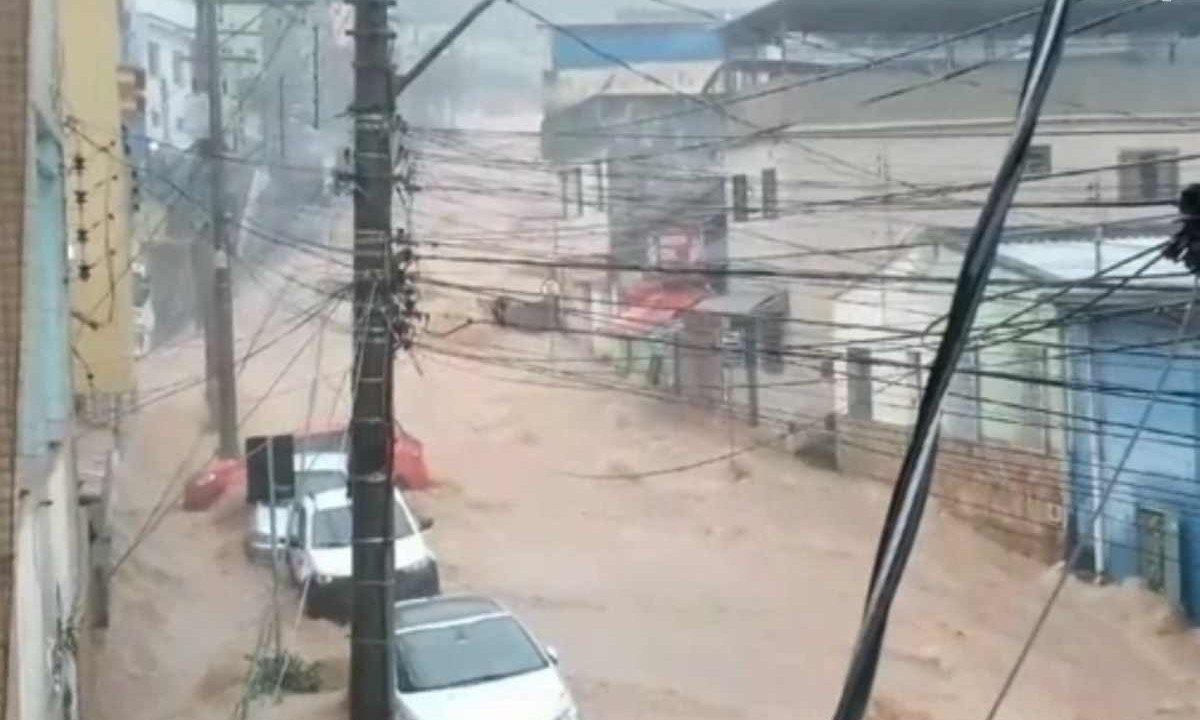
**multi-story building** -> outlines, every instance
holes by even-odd
[[[554,252],[564,263],[675,264],[675,270],[720,264],[723,254],[724,226],[722,179],[708,170],[712,158],[706,149],[688,152],[681,149],[720,130],[720,113],[706,108],[705,94],[723,61],[723,46],[712,24],[669,22],[632,22],[550,28],[550,68],[544,75],[542,154],[558,170],[561,217],[553,229]],[[634,372],[635,341],[610,330],[613,321],[645,333],[651,348],[660,348],[657,339],[682,311],[707,293],[703,275],[643,273],[635,269],[615,271],[575,269],[561,277],[563,321],[592,349],[617,361],[620,372]],[[654,323],[619,317],[646,301],[655,304]]]
[[[133,0],[130,28],[132,60],[145,71],[146,83],[146,134],[150,140],[161,145],[184,149],[190,148],[197,138],[203,137],[205,117],[201,117],[193,84],[193,55],[196,26],[196,4],[188,0]]]
[[[731,57],[787,60],[778,73],[744,73],[729,84],[740,89],[725,97],[726,134],[717,168],[727,179],[729,266],[760,271],[753,277],[735,272],[729,279],[728,295],[740,297],[742,323],[756,346],[756,358],[725,376],[737,403],[817,441],[828,441],[838,412],[832,363],[838,356],[833,327],[854,320],[833,317],[834,299],[890,262],[898,248],[917,242],[928,229],[969,229],[1007,145],[1035,16],[951,43],[937,40],[1002,17],[1006,8],[908,0],[883,13],[867,12],[869,2],[821,6],[802,0],[778,0],[722,27]],[[1176,91],[1200,45],[1177,35],[1171,24],[1193,22],[1194,10],[1166,7],[1105,26],[1106,35],[1086,33],[1070,38],[1025,171],[1030,176],[1009,216],[1009,226],[1088,225],[1148,214],[1148,209],[1100,206],[1167,202],[1177,195],[1182,160],[1197,149],[1200,103]],[[1112,10],[1112,3],[1077,9],[1073,22],[1081,23]],[[928,47],[888,61],[900,47]]]
[[[195,67],[197,7],[193,0],[129,0],[127,59],[144,70],[146,81],[146,134],[150,140],[162,146],[188,151],[207,132],[207,110],[202,88],[197,85],[198,74]],[[223,79],[222,83],[227,147],[235,152],[259,138],[257,99],[251,97],[260,90],[257,80],[261,66],[259,9],[248,5],[218,7],[218,21]]]
[[[7,717],[35,720],[78,717],[80,697],[78,661],[80,630],[87,624],[84,576],[88,568],[86,536],[73,462],[71,382],[70,296],[64,279],[77,271],[69,255],[66,209],[68,151],[61,120],[65,100],[60,21],[87,3],[80,0],[5,3],[0,30],[0,88],[7,100],[0,116],[4,183],[0,192],[3,256],[0,338],[0,497],[4,508],[0,536],[4,560],[0,570],[0,655],[7,666],[0,674]]]
[[[135,177],[127,151],[128,132],[123,132],[118,69],[120,62],[119,26],[115,0],[63,0],[61,35],[63,51],[62,84],[64,139],[68,160],[66,224],[71,243],[72,272],[71,295],[75,407],[101,417],[118,411],[133,396],[135,337],[131,287],[134,273],[128,271],[134,261],[129,234],[129,217],[133,207],[131,180]]]

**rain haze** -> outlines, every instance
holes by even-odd
[[[1200,720],[1200,183],[1199,5],[1193,0],[465,0],[332,3],[321,0],[11,0],[0,12],[0,89],[19,112],[1,113],[0,270],[0,526],[1,699],[10,720],[1158,720]]]

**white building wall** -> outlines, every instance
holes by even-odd
[[[1020,320],[1031,333],[1017,341],[1002,341],[1013,336],[1016,330],[993,333],[974,357],[959,367],[976,366],[983,374],[957,374],[944,406],[944,430],[950,437],[1020,448],[1036,453],[1062,451],[1063,393],[1055,384],[1062,379],[1062,350],[1050,347],[1061,343],[1059,327],[1037,328],[1053,319],[1054,307],[1046,304],[1022,315]],[[914,424],[920,396],[945,326],[944,317],[949,308],[951,285],[908,282],[864,284],[836,298],[833,304],[834,335],[839,348],[862,347],[871,352],[872,421],[906,428]],[[915,248],[882,269],[882,274],[893,277],[953,278],[962,264],[962,253],[943,247]],[[1031,283],[1030,290],[1017,296],[983,302],[973,328],[975,333],[1004,323],[1012,314],[1029,309],[1039,294],[1038,279],[999,266],[992,271],[993,280]],[[836,413],[849,414],[850,369],[844,356],[838,361],[835,381]],[[1028,383],[988,374],[1030,375],[1043,381]],[[1015,288],[1012,283],[993,286],[990,295]]]
[[[911,241],[922,230],[933,227],[972,227],[986,190],[946,194],[929,192],[887,204],[880,200],[888,194],[917,193],[918,189],[975,183],[985,189],[999,165],[1008,142],[1008,124],[991,122],[860,127],[812,128],[797,136],[754,142],[724,150],[719,172],[728,178],[745,173],[749,187],[749,220],[741,222],[732,219],[733,183],[727,183],[730,212],[728,258],[733,267],[767,269],[803,277],[754,278],[730,277],[730,292],[746,292],[771,286],[788,288],[791,318],[785,343],[794,351],[816,354],[821,348],[840,348],[829,330],[836,322],[832,299],[893,260],[893,252],[877,251],[835,255],[837,250],[888,247]],[[1044,122],[1034,144],[1050,146],[1051,173],[1117,164],[1126,150],[1172,150],[1184,155],[1200,152],[1200,116],[1134,120],[1119,118]],[[812,375],[819,360],[793,357],[782,375],[761,375],[760,404],[793,415],[799,423],[815,422],[833,408],[832,390]],[[1101,170],[1025,184],[1015,202],[1085,202],[1118,200],[1118,170]],[[1020,208],[1011,211],[1007,225],[1065,226],[1169,215],[1172,209],[1139,207],[1098,209]],[[890,289],[867,287],[848,295],[861,310],[856,322],[881,325],[904,321],[909,326],[934,307],[899,308]],[[774,167],[778,180],[778,218],[764,218],[762,210],[762,170]],[[926,297],[945,305],[951,287],[937,286]],[[1187,184],[1194,162],[1181,164],[1180,186]],[[894,397],[887,403],[901,406],[910,400]],[[943,275],[954,276],[958,268],[942,267]]]
[[[204,96],[195,92],[194,44],[196,28],[196,5],[189,0],[136,0],[132,23],[132,43],[133,61],[146,70],[146,133],[151,140],[171,147],[185,150],[207,133],[207,104]],[[241,99],[247,96],[261,66],[259,7],[247,5],[218,8],[218,23],[221,33],[224,106],[228,147],[235,149],[242,147],[248,138],[257,134],[255,104]],[[152,63],[151,54],[157,54],[157,61]]]
[[[134,61],[146,71],[146,132],[151,141],[182,149],[188,149],[199,135],[196,125],[196,99],[192,90],[193,70],[191,62],[195,32],[195,4],[184,0],[137,0],[133,22],[136,39],[133,45]],[[184,58],[182,66],[177,62],[177,58]]]
[[[253,96],[255,89],[268,90],[257,86],[263,61],[261,36],[263,15],[261,6],[249,5],[218,6],[218,24],[221,34],[224,105],[228,147],[241,151],[252,138],[261,137],[261,130],[258,126],[257,104]],[[296,20],[291,30],[292,47],[308,47],[311,43],[308,37],[308,25]],[[199,101],[194,104],[203,118],[196,118],[197,127],[191,131],[196,136],[203,136],[207,130],[207,108],[205,102]]]
[[[700,94],[707,83],[711,80],[722,63],[718,60],[688,62],[654,62],[638,63],[636,72],[615,65],[595,68],[559,70],[545,86],[544,106],[548,111],[575,104],[597,94],[622,95],[638,95],[643,94],[660,95],[666,92],[676,92],[688,94]],[[670,86],[671,91],[666,90],[663,86],[648,79],[647,75],[657,79]]]
[[[585,165],[564,167],[558,176],[559,210],[562,216],[553,223],[551,243],[556,259],[565,262],[604,264],[608,262],[609,242],[608,203],[609,187],[606,162],[596,161]],[[610,352],[613,341],[602,336],[617,308],[609,271],[602,269],[575,267],[559,271],[560,312],[571,342],[586,352]]]
[[[79,638],[82,632],[86,588],[83,569],[86,565],[86,539],[71,462],[65,453],[59,453],[47,477],[30,484],[18,510],[16,593],[13,624],[15,630],[14,675],[17,681],[17,717],[21,720],[63,720],[76,717],[81,690],[77,673],[77,661],[70,637]]]

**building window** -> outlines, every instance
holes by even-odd
[[[1149,201],[1174,200],[1179,191],[1178,149],[1136,149],[1119,151],[1119,162],[1122,166],[1118,172],[1118,196],[1121,201]]]
[[[847,349],[847,394],[848,414],[851,418],[863,420],[873,420],[871,353],[867,348],[852,347]]]
[[[176,51],[172,53],[172,80],[177,87],[186,87],[187,83],[186,76],[186,58],[183,53]]]
[[[620,355],[617,361],[617,371],[620,376],[627,377],[632,372],[634,363],[634,349],[632,340],[628,339],[619,340],[620,344]]]
[[[785,361],[786,334],[789,312],[788,293],[782,292],[771,297],[756,309],[759,340],[760,365],[765,372],[776,374],[783,372]]]
[[[160,74],[160,47],[157,42],[150,41],[147,46],[147,70],[150,75],[156,77]]]
[[[596,207],[598,211],[604,211],[606,204],[606,194],[604,166],[603,161],[594,161],[594,170],[596,186]]]
[[[763,169],[761,174],[762,192],[762,205],[763,217],[769,219],[777,218],[779,213],[778,202],[778,185],[777,172],[775,168]]]
[[[581,216],[584,212],[583,172],[582,167],[576,167],[573,171],[573,179],[576,208],[576,214]]]
[[[749,187],[747,175],[742,174],[732,176],[733,210],[733,219],[736,221],[744,221],[748,219],[749,215]]]
[[[1047,376],[1049,348],[1030,345],[1020,345],[1015,348],[1015,363],[1014,371],[1029,379],[1020,383],[1019,400],[1021,411],[1020,421],[1016,428],[1016,441],[1018,445],[1036,450],[1049,452],[1050,434],[1050,416],[1045,412],[1048,408],[1044,382]]]
[[[180,132],[184,131],[185,122],[183,117],[178,117],[175,122],[175,129]]]
[[[832,380],[835,375],[835,359],[831,357],[828,357],[821,360],[819,367],[820,378],[824,380]]]
[[[1052,159],[1051,146],[1047,144],[1034,144],[1028,148],[1024,170],[1024,176],[1038,176],[1047,175],[1052,172]]]
[[[908,351],[907,355],[908,359],[908,365],[911,370],[911,380],[912,384],[911,405],[914,409],[919,406],[923,388],[923,373],[921,353],[917,351]]]
[[[950,380],[949,387],[943,405],[944,409],[941,420],[943,433],[948,437],[974,442],[980,441],[982,430],[981,426],[982,418],[980,412],[979,353],[977,349],[973,352],[965,352],[961,357],[957,368]]]
[[[161,124],[161,114],[157,111],[150,111],[150,121],[152,127],[159,127]]]
[[[569,217],[569,190],[568,175],[565,171],[559,173],[560,185],[560,192],[562,207],[562,216],[564,219]]]

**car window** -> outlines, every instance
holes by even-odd
[[[347,476],[344,472],[333,470],[302,470],[295,474],[297,491],[301,495],[315,495],[328,490],[346,488],[348,481]]]
[[[317,511],[314,515],[312,530],[313,536],[312,543],[314,548],[329,548],[350,545],[352,538],[352,511],[349,506]],[[394,537],[399,540],[413,535],[415,530],[406,512],[398,503],[394,503]]]
[[[404,508],[398,502],[394,504],[394,538],[401,539],[411,536],[415,531]]]
[[[288,537],[298,541],[302,546],[305,539],[305,512],[303,506],[295,506],[290,514],[288,524]]]
[[[406,632],[397,636],[397,681],[400,692],[416,692],[464,686],[502,679],[539,670],[548,666],[547,660],[521,626],[512,617],[504,616],[455,625]]]
[[[312,533],[312,544],[314,548],[329,548],[345,546],[351,544],[352,534],[352,513],[350,507],[339,507],[330,509],[319,510],[313,514]]]

